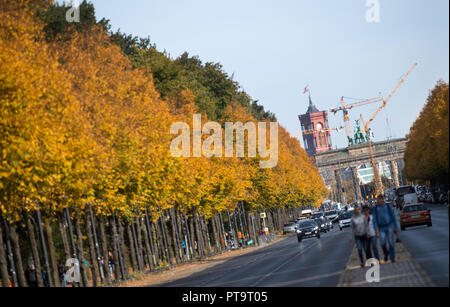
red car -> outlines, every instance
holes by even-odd
[[[413,204],[409,205],[405,205],[402,210],[400,217],[400,226],[401,230],[405,230],[405,228],[410,226],[427,225],[430,227],[432,226],[432,222],[431,217],[430,210],[425,207],[424,205],[420,204]]]

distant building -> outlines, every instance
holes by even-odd
[[[311,95],[309,95],[309,106],[306,114],[300,115],[299,114],[299,118],[301,125],[305,149],[309,156],[313,156],[319,153],[325,152],[334,149],[332,148],[331,135],[330,130],[328,122],[328,111],[319,111],[313,104],[311,99]]]

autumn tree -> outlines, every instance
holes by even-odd
[[[406,175],[409,180],[421,182],[442,183],[448,187],[449,162],[449,84],[442,80],[437,82],[435,88],[431,91],[426,104],[417,120],[414,123],[410,131],[410,137],[405,154],[405,165]]]

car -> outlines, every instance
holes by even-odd
[[[313,219],[319,218],[324,216],[324,212],[317,212],[313,214]]]
[[[404,205],[400,217],[400,227],[403,232],[407,227],[411,226],[426,225],[431,228],[432,224],[431,216],[430,211],[432,210],[427,209],[423,204],[414,204],[410,205]]]
[[[315,237],[320,240],[320,231],[318,226],[317,225],[316,221],[312,220],[303,220],[298,223],[296,231],[298,242],[301,242],[303,239]]]
[[[325,217],[329,219],[333,222],[337,222],[338,220],[338,211],[336,210],[329,210],[331,211],[326,211],[325,213]]]
[[[339,228],[342,232],[343,228],[350,227],[351,223],[351,219],[353,214],[353,211],[354,210],[350,211],[351,210],[344,212],[339,215]]]
[[[289,222],[291,223],[284,224],[283,230],[283,234],[292,233],[294,233],[296,230],[297,223],[295,222]]]
[[[319,228],[320,232],[325,232],[325,233],[329,231],[330,230],[329,226],[328,221],[325,217],[314,218],[315,222],[316,220],[317,225]]]
[[[400,209],[401,211],[403,208],[403,206],[410,204],[417,204],[418,200],[416,192],[414,187],[406,185],[407,186],[400,186],[400,187],[396,189],[396,200],[395,198],[396,207]]]

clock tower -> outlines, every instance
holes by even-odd
[[[328,122],[328,115],[327,111],[320,111],[316,108],[312,102],[310,93],[309,95],[309,106],[306,114],[300,115],[299,114],[299,118],[301,125],[304,145],[305,149],[309,156],[313,156],[319,153],[327,151],[332,150],[331,135]]]

